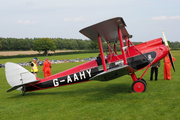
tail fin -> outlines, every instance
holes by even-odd
[[[30,83],[38,82],[40,80],[36,80],[36,77],[31,73],[27,70],[19,65],[11,62],[7,62],[5,65],[5,73],[7,81],[12,88],[7,91],[8,92],[15,90],[15,89],[20,90],[22,89],[22,86],[27,84]]]

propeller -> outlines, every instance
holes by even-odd
[[[171,62],[171,64],[173,68],[174,72],[175,72],[174,62],[173,64],[173,62],[171,53],[170,48],[168,44],[167,40],[164,33],[163,29],[162,28],[163,39],[164,37],[165,46],[167,47],[168,51],[169,58]]]

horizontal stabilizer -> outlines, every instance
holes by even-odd
[[[25,84],[21,84],[13,87],[6,91],[9,92],[10,92],[19,88],[23,86],[25,86],[31,83],[35,83],[40,81],[41,80],[36,80]]]
[[[113,68],[109,70],[103,72],[99,74],[98,74],[92,78],[90,79],[93,80],[104,81],[108,81],[116,78],[127,74],[130,73],[137,71],[136,70],[132,68],[128,65],[125,65],[125,66]]]

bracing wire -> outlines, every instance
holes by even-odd
[[[107,43],[102,37],[102,40],[106,43],[109,49],[110,47],[111,51],[114,51],[113,52],[117,57],[119,61],[120,59],[116,53],[115,54],[114,48],[113,50],[111,46],[112,45],[108,44]],[[116,32],[113,42],[115,44],[117,43],[115,43],[117,36],[117,32]],[[107,55],[107,50],[106,53]]]

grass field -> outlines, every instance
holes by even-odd
[[[176,72],[171,71],[172,73],[172,81],[167,81],[163,80],[163,63],[161,60],[161,66],[159,69],[159,74],[158,81],[149,81],[150,73],[149,69],[143,78],[147,81],[147,87],[146,92],[142,93],[131,93],[131,89],[132,81],[130,76],[126,75],[117,79],[110,81],[106,82],[92,81],[83,83],[60,87],[45,90],[30,92],[25,94],[25,96],[22,96],[21,92],[17,90],[9,93],[6,92],[10,87],[6,80],[5,75],[4,68],[0,68],[0,74],[1,72],[0,81],[0,120],[5,120],[9,119],[18,120],[28,119],[30,120],[34,119],[41,120],[48,119],[52,120],[56,119],[69,120],[77,120],[81,119],[88,120],[118,120],[122,119],[129,120],[127,119],[146,120],[144,119],[153,120],[176,120],[180,119],[180,94],[179,96],[180,88],[180,51],[172,51],[173,55],[176,59],[175,64]],[[82,63],[64,63],[60,64],[52,65],[52,73],[54,74],[72,67],[76,66]],[[57,59],[68,59],[83,58],[97,56],[94,52],[93,54],[86,54],[55,56],[50,56],[50,58]],[[20,59],[10,59],[0,60],[0,63],[5,63],[6,61],[17,62],[24,62],[29,61],[33,58],[24,58]],[[38,73],[38,77],[43,78],[42,68],[40,65],[40,72]],[[144,70],[136,72],[137,77],[141,76]],[[43,57],[39,57],[39,59],[44,59]],[[30,66],[25,68],[30,69]]]

